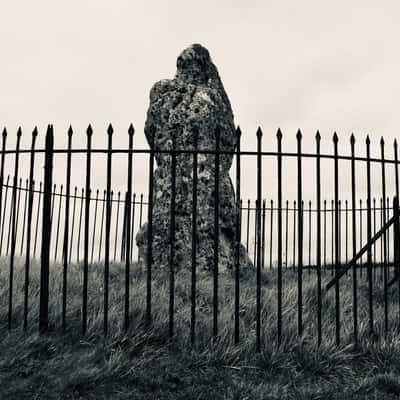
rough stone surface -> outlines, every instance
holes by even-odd
[[[198,150],[215,150],[216,126],[220,128],[220,149],[234,151],[237,139],[231,106],[216,68],[210,58],[208,50],[198,44],[194,44],[183,51],[177,59],[177,70],[174,80],[161,80],[154,85],[150,93],[150,101],[145,128],[145,134],[149,145],[154,134],[154,150],[172,150],[172,138],[175,137],[177,150],[194,150],[194,131],[198,132]],[[198,183],[197,198],[198,203],[197,226],[197,264],[199,269],[210,271],[213,267],[214,208],[214,176],[215,154],[198,154]],[[154,268],[164,268],[168,266],[169,251],[170,247],[169,236],[171,201],[171,154],[155,154],[156,166],[154,177],[153,218],[153,258]],[[191,266],[192,200],[193,154],[181,154],[177,156],[176,173],[176,200],[175,217],[176,221],[175,244],[175,265],[177,269]],[[231,269],[234,265],[235,245],[235,199],[234,190],[229,174],[233,155],[220,155],[219,203],[219,270]],[[147,249],[147,223],[136,236],[140,256],[145,261]],[[240,268],[250,268],[252,264],[243,246],[241,246]]]

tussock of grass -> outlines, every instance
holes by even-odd
[[[132,266],[130,308],[131,328],[126,334],[123,329],[124,297],[124,266],[115,264],[110,269],[109,336],[103,339],[103,265],[91,265],[89,272],[88,330],[85,337],[81,336],[82,266],[71,265],[68,274],[67,331],[61,332],[62,266],[52,265],[50,280],[50,334],[43,336],[37,334],[39,307],[39,266],[33,262],[29,292],[29,326],[27,332],[22,332],[24,271],[20,264],[16,267],[14,285],[13,329],[9,333],[6,326],[8,306],[8,265],[4,258],[0,271],[0,333],[3,338],[0,342],[0,394],[3,399],[208,399],[323,399],[399,398],[400,393],[400,339],[398,335],[398,294],[393,287],[389,294],[390,333],[385,337],[383,330],[383,287],[378,279],[375,290],[376,342],[368,336],[367,292],[365,278],[360,280],[359,297],[360,344],[357,349],[352,346],[353,330],[351,276],[344,277],[341,287],[342,346],[335,347],[335,306],[333,290],[323,296],[323,343],[318,347],[316,337],[317,327],[316,274],[304,272],[304,338],[297,337],[297,274],[292,271],[285,271],[283,299],[283,336],[280,345],[277,340],[277,289],[275,271],[262,272],[262,353],[255,353],[255,277],[251,275],[241,277],[240,312],[241,343],[235,347],[233,338],[234,282],[230,272],[220,273],[219,308],[219,337],[212,341],[212,276],[199,272],[197,286],[196,347],[190,345],[190,272],[183,271],[176,275],[175,308],[175,337],[171,340],[168,336],[169,282],[166,272],[154,271],[152,286],[152,326],[146,329],[145,319],[146,277],[140,266]],[[325,283],[331,277],[328,273],[324,278]]]

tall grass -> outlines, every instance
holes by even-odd
[[[284,270],[283,311],[283,335],[280,345],[277,339],[277,297],[276,272],[270,270],[262,272],[262,353],[255,353],[255,324],[256,284],[254,274],[242,275],[240,282],[240,345],[234,345],[234,279],[230,270],[219,275],[219,333],[217,339],[212,337],[212,276],[205,272],[198,272],[196,304],[196,344],[192,348],[190,340],[191,281],[189,271],[182,271],[176,274],[175,299],[175,336],[170,340],[168,333],[169,289],[168,272],[154,270],[152,285],[152,324],[148,328],[145,323],[146,275],[141,265],[132,265],[130,307],[131,326],[128,332],[123,330],[124,302],[124,265],[114,264],[110,267],[109,306],[109,336],[103,339],[103,321],[104,265],[92,264],[89,269],[88,302],[88,330],[85,336],[81,336],[82,278],[82,265],[70,265],[68,273],[67,317],[67,332],[61,332],[62,282],[62,265],[52,265],[50,276],[50,296],[49,305],[50,335],[38,336],[40,266],[34,261],[31,267],[29,293],[29,319],[27,332],[22,332],[24,273],[22,260],[17,260],[14,281],[13,329],[9,333],[6,326],[8,307],[8,259],[2,259],[0,271],[0,333],[4,337],[0,349],[3,355],[0,365],[0,379],[14,381],[9,376],[22,369],[28,377],[16,379],[23,385],[14,384],[8,387],[8,393],[22,397],[33,394],[32,377],[38,379],[33,360],[39,357],[50,369],[42,375],[47,379],[56,379],[57,392],[75,393],[77,387],[82,387],[85,398],[126,398],[118,397],[99,397],[99,388],[103,390],[105,382],[124,392],[123,388],[132,376],[139,380],[132,386],[138,391],[143,382],[165,373],[165,368],[179,375],[186,374],[197,381],[193,374],[206,370],[207,391],[213,387],[210,368],[218,378],[240,372],[241,378],[234,384],[236,393],[252,393],[253,398],[313,398],[315,393],[339,392],[337,388],[344,384],[350,384],[355,397],[358,393],[372,393],[380,387],[389,396],[399,390],[400,356],[398,292],[393,286],[389,293],[389,309],[390,331],[385,335],[383,323],[384,298],[382,280],[376,279],[374,292],[375,336],[368,333],[367,283],[364,275],[358,283],[360,345],[355,349],[353,345],[352,273],[342,278],[340,285],[342,345],[335,346],[335,302],[333,290],[323,294],[322,334],[323,338],[321,346],[317,346],[317,297],[315,272],[304,272],[303,292],[304,314],[304,335],[299,339],[297,332],[297,272]],[[47,398],[51,395],[51,385],[47,382],[42,386]],[[331,278],[330,272],[323,272],[323,287]],[[268,383],[269,397],[262,397]],[[252,382],[257,377],[262,377],[268,381]],[[179,394],[186,399],[189,388]],[[152,369],[147,377],[142,368]],[[173,396],[168,382],[167,392]],[[89,397],[95,392],[98,397]]]

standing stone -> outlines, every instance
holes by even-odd
[[[154,150],[172,150],[172,137],[175,137],[177,150],[194,150],[194,136],[197,132],[199,150],[215,150],[216,142],[216,127],[220,129],[220,151],[234,151],[237,140],[231,106],[216,68],[212,62],[207,49],[198,44],[194,44],[183,51],[177,60],[177,70],[175,78],[171,80],[161,80],[154,85],[150,93],[150,101],[145,128],[146,139],[150,145],[154,134]],[[213,269],[214,205],[214,176],[215,154],[198,154],[197,265],[199,269],[208,270]],[[183,267],[191,268],[191,260],[193,154],[178,154],[176,163],[175,250],[175,265],[178,270]],[[153,268],[167,268],[170,246],[169,239],[169,230],[171,203],[171,154],[155,154],[157,167],[154,174],[153,218]],[[235,261],[235,195],[229,172],[234,155],[220,155],[219,206],[219,270],[232,269]],[[147,224],[144,224],[136,238],[141,259],[145,260],[147,251]],[[241,269],[253,266],[242,244],[241,244],[240,259]]]

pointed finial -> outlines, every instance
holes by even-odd
[[[32,134],[33,137],[37,137],[38,133],[38,131],[37,126],[35,126],[33,131]]]
[[[3,139],[4,138],[7,136],[7,130],[5,127],[2,132]]]
[[[73,130],[71,124],[68,129],[68,132],[67,133],[70,138],[73,134]]]
[[[370,138],[368,134],[366,137],[366,145],[369,146],[370,144]]]
[[[297,140],[301,140],[302,138],[302,134],[300,129],[299,128],[296,134],[296,136]]]
[[[129,125],[128,132],[129,135],[134,135],[135,131],[135,130],[132,123]]]
[[[108,135],[112,135],[113,133],[113,128],[111,123],[110,123],[107,129],[107,133]]]
[[[355,143],[355,137],[353,132],[350,137],[350,143],[353,144]]]
[[[257,138],[261,138],[263,134],[263,133],[260,126],[259,126],[256,133]]]
[[[394,146],[396,149],[398,145],[397,140],[398,139],[394,139]]]
[[[315,138],[318,142],[319,141],[321,140],[321,136],[319,130],[317,130]]]
[[[333,135],[333,141],[334,143],[338,143],[338,139],[339,141],[338,136],[336,132],[336,130]]]
[[[236,131],[237,137],[241,137],[242,134],[240,126],[238,125],[236,129]]]
[[[282,132],[280,128],[278,128],[277,135],[277,139],[280,140],[281,140],[283,136]]]
[[[89,124],[87,129],[86,132],[88,136],[92,136],[93,132],[93,130],[91,124]]]
[[[54,139],[53,134],[53,130],[51,125],[48,125],[46,133],[46,140],[45,138],[46,143],[46,147],[53,147],[53,143]]]
[[[380,140],[380,144],[383,148],[384,144],[384,140],[383,135]]]
[[[99,189],[97,189],[96,193],[98,196],[99,193]]]
[[[21,137],[22,133],[22,131],[21,127],[19,127],[17,133],[17,137]]]

